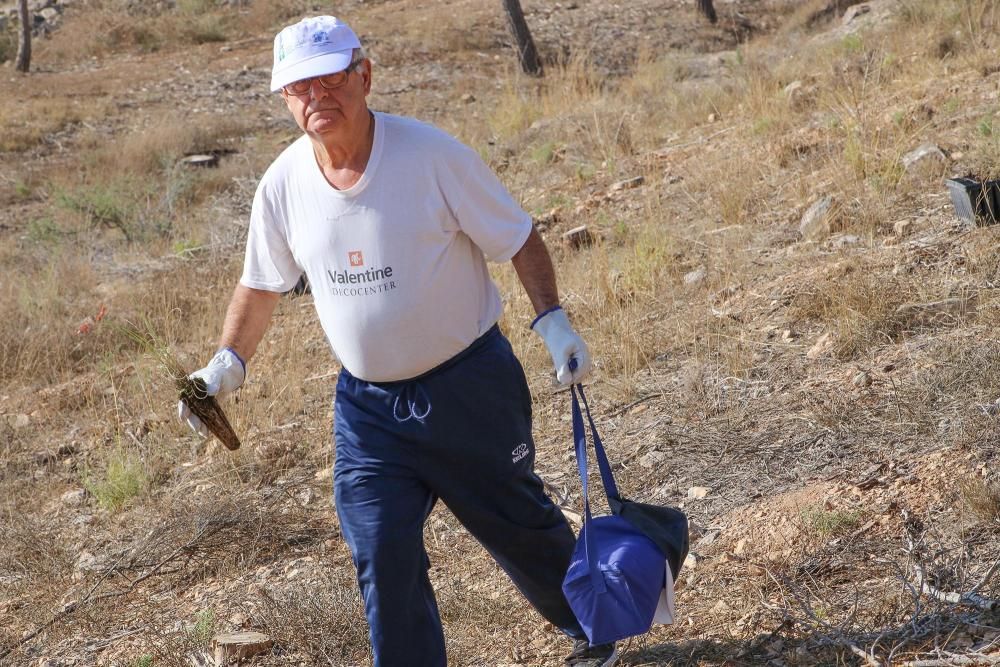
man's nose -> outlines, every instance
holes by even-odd
[[[329,90],[321,84],[318,78],[310,80],[310,94],[313,99],[322,99],[329,95]]]

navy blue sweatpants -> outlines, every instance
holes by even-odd
[[[439,667],[446,664],[444,637],[428,573],[429,561],[422,541],[424,521],[439,498],[506,571],[519,590],[546,619],[574,638],[585,637],[560,588],[576,541],[562,513],[544,494],[542,482],[533,471],[534,447],[531,431],[531,399],[522,368],[496,325],[463,352],[418,379],[392,383],[369,383],[341,371],[335,400],[335,503],[342,531],[351,551],[366,611],[376,667]]]

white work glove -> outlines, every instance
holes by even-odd
[[[563,309],[557,306],[536,319],[531,328],[541,336],[553,360],[558,382],[564,386],[581,382],[591,371],[592,361],[586,344],[571,326]]]
[[[234,351],[227,347],[219,350],[206,367],[191,374],[189,378],[200,378],[205,382],[207,395],[220,399],[238,389],[244,382],[246,375],[244,362]],[[208,437],[209,433],[207,428],[197,416],[193,414],[185,402],[181,399],[178,403],[178,416],[181,421],[186,424],[195,432],[204,437]]]

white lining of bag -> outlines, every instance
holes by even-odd
[[[665,562],[666,575],[664,588],[661,592],[658,604],[653,619],[653,623],[658,624],[672,624],[674,620],[675,610],[675,602],[674,581],[670,567],[669,562]]]

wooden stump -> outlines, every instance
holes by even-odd
[[[219,667],[267,652],[273,647],[273,641],[268,636],[258,632],[238,632],[217,635],[213,640],[215,664]]]

